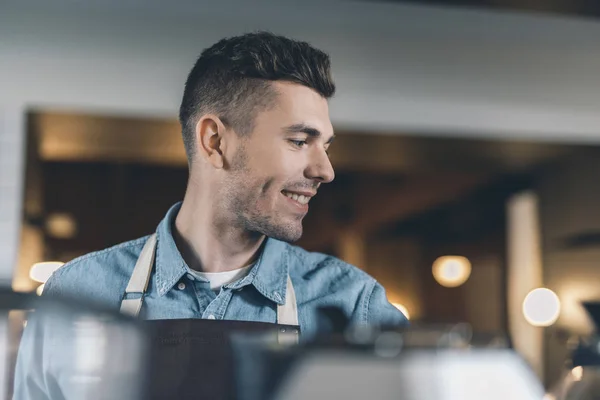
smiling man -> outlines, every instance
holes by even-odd
[[[209,329],[226,331],[256,328],[256,323],[304,337],[319,331],[319,307],[337,307],[352,324],[400,325],[406,322],[404,316],[387,301],[383,287],[361,270],[331,256],[308,252],[291,244],[302,236],[302,221],[321,185],[332,181],[335,174],[327,154],[334,137],[327,101],[335,92],[328,55],[306,43],[267,33],[260,32],[225,39],[203,51],[187,79],[180,110],[180,121],[189,164],[189,182],[183,201],[169,210],[154,234],[76,259],[58,270],[45,285],[45,295],[62,295],[90,300],[147,320],[193,320],[196,337]],[[31,393],[46,393],[55,386],[66,392],[67,378],[59,371],[45,371],[31,366],[43,365],[27,347],[28,327],[19,359],[16,388],[20,398],[30,398]]]

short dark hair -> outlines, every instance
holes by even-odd
[[[195,145],[195,126],[200,116],[209,113],[213,113],[219,116],[225,124],[233,128],[240,136],[252,132],[257,112],[271,106],[277,96],[269,81],[287,81],[297,83],[312,89],[327,99],[334,95],[335,87],[331,75],[329,55],[305,42],[294,40],[267,32],[256,32],[223,39],[202,52],[187,78],[179,114],[185,148],[190,162],[194,153]]]

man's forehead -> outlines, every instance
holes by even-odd
[[[302,122],[290,125],[285,127],[284,130],[287,133],[304,133],[311,137],[317,138],[321,138],[327,141],[331,141],[335,136],[330,120],[328,123],[324,124],[325,128],[319,128],[320,124],[314,124]]]
[[[274,88],[278,94],[277,103],[286,108],[296,108],[301,107],[305,109],[313,108],[317,111],[328,113],[328,103],[326,99],[313,89],[297,83],[289,82],[280,82],[278,81],[273,83]]]
[[[312,89],[296,83],[275,81],[273,85],[278,94],[273,107],[268,110],[263,114],[262,118],[264,122],[275,123],[286,132],[295,133],[304,132],[313,136],[318,136],[310,134],[317,132],[327,140],[333,135],[333,127],[329,115],[329,109],[327,99],[323,98],[319,93]]]

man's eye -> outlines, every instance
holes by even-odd
[[[291,143],[298,147],[302,147],[308,143],[304,140],[290,140]]]

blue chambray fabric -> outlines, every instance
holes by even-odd
[[[286,301],[286,280],[289,273],[296,293],[299,325],[303,336],[308,337],[317,331],[317,310],[321,307],[333,306],[340,308],[353,324],[402,325],[408,323],[404,315],[388,302],[384,288],[373,278],[361,270],[332,256],[306,251],[296,246],[267,237],[260,257],[247,275],[238,281],[224,286],[217,294],[211,290],[208,282],[192,275],[173,240],[172,227],[181,202],[171,208],[158,226],[155,265],[139,317],[146,319],[172,319],[193,318],[254,321],[276,323],[277,305]],[[118,310],[137,259],[148,236],[78,258],[66,264],[53,274],[45,285],[44,296],[58,295],[78,298]],[[49,377],[57,371],[51,371],[53,363],[43,362],[35,349],[39,340],[51,340],[28,326],[24,333],[18,357],[15,385],[15,399],[69,398],[60,382],[49,385]],[[50,393],[60,387],[60,391],[54,394]],[[46,350],[43,357],[51,357]]]

